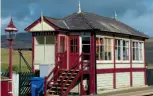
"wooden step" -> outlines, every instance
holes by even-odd
[[[52,89],[61,89],[61,87],[59,87],[53,86]],[[67,87],[62,88],[65,89],[67,89]]]
[[[60,82],[62,81],[58,79],[57,81]],[[67,81],[70,82],[72,82],[72,80]],[[63,80],[64,82],[68,80]]]
[[[74,69],[69,70],[65,69],[61,69],[61,71],[62,71],[69,72],[67,71],[73,72],[71,71],[79,72],[79,69],[76,70]]]
[[[72,73],[68,73],[64,72],[64,73],[61,74],[63,75],[71,75]],[[73,76],[74,75],[78,74],[77,73],[73,73]]]
[[[54,86],[61,86],[61,83],[56,83],[54,84],[53,85]],[[71,84],[67,83],[66,86],[69,86]],[[52,86],[52,85],[48,85],[51,86]]]
[[[69,78],[69,76],[64,77],[66,76],[58,76],[61,78]],[[75,77],[76,76],[71,76],[70,79],[74,79]]]

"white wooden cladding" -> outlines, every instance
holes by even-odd
[[[106,90],[113,89],[113,73],[109,73],[105,74],[97,74],[97,90]]]
[[[145,84],[144,81],[144,72],[132,72],[133,78],[133,86],[140,86]]]
[[[97,74],[97,89],[98,93],[100,91],[113,89],[113,73],[106,73],[104,74]],[[117,90],[119,88],[123,88],[130,87],[130,72],[120,72],[116,73],[116,86]],[[133,87],[138,86],[142,86],[146,85],[144,83],[144,72],[132,72],[132,77]]]
[[[130,72],[124,72],[120,73],[116,73],[116,88],[119,88],[130,87]]]
[[[97,69],[105,69],[114,68],[114,64],[113,63],[111,64],[97,64]]]
[[[116,64],[116,68],[130,68],[130,64],[124,63],[120,64]]]
[[[34,40],[35,40],[35,42],[34,49],[35,47],[34,52],[34,59],[35,69],[39,69],[39,66],[37,65],[42,64],[55,64],[55,43],[54,45],[55,41],[54,43],[55,39],[55,36],[36,36]]]
[[[39,64],[43,64],[44,62],[44,56],[45,56],[44,52],[45,48],[44,45],[37,45],[39,46],[35,46],[34,59],[34,63]]]
[[[144,68],[144,63],[136,63],[131,65],[133,66],[131,67],[136,68]]]

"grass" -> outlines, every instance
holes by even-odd
[[[9,65],[9,50],[7,49],[1,48],[1,71],[8,71],[9,67],[8,69]],[[17,50],[13,50],[12,54],[14,55],[12,57],[13,71],[18,72],[19,70],[20,58],[19,54]],[[27,61],[30,65],[31,67],[32,61],[32,57],[31,53],[32,55],[31,51],[22,51],[23,55]],[[25,63],[22,59],[21,57],[21,70],[22,72],[26,72],[29,71]]]

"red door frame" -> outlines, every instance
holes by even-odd
[[[62,62],[61,65],[62,63],[61,68],[63,69],[67,69],[67,57],[66,44],[66,36],[59,36],[59,42],[60,40],[59,45],[59,52],[62,57]],[[61,38],[63,42],[64,39],[64,49],[63,50],[65,51],[61,52],[61,51],[60,47],[61,49]]]
[[[80,36],[69,36],[69,41],[68,39],[69,47],[68,45],[69,49],[68,47],[69,51],[69,62],[68,60],[69,64],[69,69],[73,67],[72,66],[76,64],[78,62],[79,62],[79,55],[80,49],[80,45],[79,40],[80,42],[79,37]],[[72,45],[71,42],[72,38],[74,40],[72,41],[73,43]],[[72,46],[72,50],[71,48]],[[72,51],[74,52],[71,52]],[[78,61],[77,60],[78,58]]]

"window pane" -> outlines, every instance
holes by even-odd
[[[100,41],[99,43],[100,40],[97,36],[96,38],[96,60],[99,60],[100,58]]]
[[[90,37],[82,37],[82,44],[90,44]]]
[[[139,60],[139,51],[138,46],[138,42],[136,42],[136,60]]]
[[[73,40],[72,38],[70,41],[70,45],[74,45]]]
[[[45,40],[44,36],[36,36],[37,44],[45,44],[44,40],[45,42]]]
[[[116,40],[116,50],[115,48],[116,56],[116,60],[121,60],[121,40]]]
[[[142,47],[142,43],[140,43],[140,60],[143,60],[142,53],[143,55],[142,51],[143,53],[142,49],[143,45]]]
[[[136,56],[134,55],[136,54],[135,51],[135,42],[133,42],[132,46],[133,44],[132,48],[132,52],[133,56],[132,55],[134,61]]]
[[[72,46],[70,46],[70,52],[74,52],[74,47]]]
[[[55,41],[55,37],[53,36],[46,36],[46,44],[54,44]]]
[[[64,52],[65,50],[65,37],[61,37],[60,40],[60,52]]]
[[[121,60],[121,48],[122,47],[118,46],[118,60]]]
[[[103,55],[104,50],[103,45],[100,45],[100,55],[99,59],[102,60],[104,59],[104,55],[103,57],[104,53]]]
[[[112,58],[111,59],[112,53],[112,45],[111,40],[113,39],[105,38],[104,43],[104,53],[105,57],[104,55],[106,61],[107,60],[111,60]]]
[[[129,60],[129,47],[128,44],[129,46],[129,41],[127,41],[123,40],[123,60]]]

